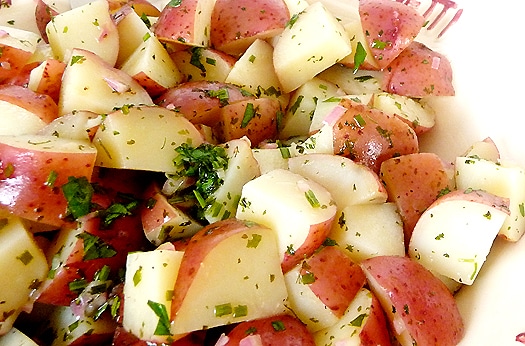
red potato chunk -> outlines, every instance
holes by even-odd
[[[21,217],[59,227],[67,224],[66,216],[67,202],[61,191],[61,186],[66,183],[71,176],[84,176],[90,178],[92,174],[96,157],[96,150],[82,142],[68,140],[45,136],[0,136],[0,208],[5,209]]]
[[[0,86],[0,100],[14,104],[36,115],[45,123],[49,123],[58,117],[58,108],[57,104],[49,95],[38,93],[24,87],[16,85]]]
[[[288,9],[284,1],[280,0],[217,0],[212,14],[211,23],[211,31],[210,36],[212,46],[221,51],[234,55],[239,55],[243,53],[250,44],[258,38],[263,39],[275,36],[281,32],[290,18]]]
[[[289,315],[282,315],[268,318],[239,323],[227,336],[222,336],[216,344],[226,346],[243,345],[287,346],[297,345],[306,346],[315,346],[313,338],[301,321]]]
[[[277,115],[281,108],[279,101],[273,98],[257,98],[259,99],[240,101],[226,106],[221,109],[218,124],[214,129],[214,133],[221,142],[226,142],[234,139],[238,139],[244,136],[248,137],[253,147],[265,140],[275,138],[277,134]]]
[[[341,317],[359,290],[364,286],[366,279],[364,274],[359,265],[353,263],[339,247],[335,246],[327,246],[316,252],[309,258],[303,262],[300,272],[301,277],[313,275],[314,281],[308,285],[312,291],[336,316]]]
[[[395,256],[378,256],[362,261],[361,265],[373,292],[378,298],[390,322],[391,330],[401,345],[405,346],[418,345],[431,345],[450,346],[457,345],[464,335],[464,324],[453,296],[443,282],[419,263],[407,257]]]
[[[449,61],[444,55],[434,51],[423,44],[418,42],[413,42],[385,69],[382,90],[392,93],[416,98],[430,96],[454,96],[455,92],[453,82],[453,73],[451,65]]]
[[[380,111],[348,99],[343,99],[341,104],[345,109],[344,113],[333,123],[334,139],[334,153],[347,157],[370,168],[378,174],[382,162],[395,156],[415,153],[419,151],[418,139],[413,129],[403,121],[394,115],[388,115]]]
[[[21,49],[9,46],[4,44],[0,44],[0,50],[2,53],[0,56],[0,84],[5,84],[13,80],[13,78],[17,76],[21,73],[31,57],[33,53]]]
[[[247,99],[255,99],[251,96],[248,96],[238,87],[232,84],[218,82],[200,81],[193,81],[184,83],[170,89],[158,97],[155,103],[163,107],[176,110],[183,115],[194,124],[203,124],[212,127],[216,125],[218,121],[218,114],[221,108],[231,103]]]
[[[51,58],[42,62],[31,74],[31,76],[28,82],[30,83],[34,83],[34,85],[29,84],[32,89],[38,93],[47,95],[53,99],[58,105],[62,78],[66,65],[64,62]]]
[[[436,154],[430,153],[417,153],[389,159],[383,162],[380,169],[380,177],[388,193],[389,200],[395,203],[403,221],[403,225],[405,238],[405,244],[407,248],[415,225],[421,215],[440,195],[453,189],[447,170],[443,162]]]
[[[38,0],[36,4],[35,10],[35,14],[36,24],[40,34],[45,42],[49,43],[47,34],[46,29],[47,24],[51,21],[53,17],[60,13],[54,9],[42,0]]]
[[[400,2],[389,0],[363,0],[359,2],[359,11],[363,29],[371,51],[373,54],[379,68],[383,69],[389,65],[414,39],[421,29],[425,21],[424,17],[412,6],[408,6]]]

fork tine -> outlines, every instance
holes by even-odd
[[[454,16],[449,22],[441,31],[438,35],[437,37],[440,38],[454,23],[458,21],[463,11],[463,9],[459,9]]]

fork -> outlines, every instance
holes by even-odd
[[[457,3],[451,0],[431,0],[431,4],[422,14],[425,19],[428,19],[436,9],[436,7],[438,4],[442,6],[441,10],[435,18],[430,22],[428,22],[426,26],[427,30],[432,30],[437,27],[440,22],[445,16],[449,10],[456,10],[453,16],[437,35],[437,38],[440,38],[453,24],[457,22],[462,14],[463,9],[458,9]],[[395,0],[398,2],[413,6],[419,9],[421,3],[416,0]]]

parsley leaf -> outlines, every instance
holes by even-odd
[[[84,249],[83,260],[85,261],[94,259],[105,258],[109,258],[113,257],[118,253],[115,249],[105,242],[100,238],[87,232],[83,232],[79,234],[76,237],[83,240]]]
[[[175,166],[179,171],[178,175],[197,178],[194,191],[195,195],[205,201],[223,184],[223,180],[218,176],[218,171],[228,167],[228,157],[226,151],[223,147],[205,143],[194,148],[185,143],[175,149],[178,154],[174,161]]]
[[[91,202],[94,191],[92,186],[86,177],[69,177],[68,182],[62,185],[62,190],[67,202],[67,208],[69,213],[76,219],[89,213],[91,208]]]
[[[148,300],[147,304],[159,318],[158,323],[154,332],[154,335],[172,335],[170,331],[170,323],[167,311],[166,306],[163,304]]]

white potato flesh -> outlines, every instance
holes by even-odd
[[[9,332],[0,337],[0,346],[37,346],[39,345],[18,329],[13,327]]]
[[[183,116],[161,107],[132,107],[126,110],[115,111],[106,117],[96,133],[93,142],[98,151],[96,165],[111,168],[123,168],[174,173],[176,169],[173,160],[177,154],[174,149],[184,143],[194,146],[200,145],[203,140],[196,128]]]
[[[496,163],[492,161],[470,157],[457,157],[455,165],[455,178],[458,189],[481,189],[501,197],[508,198],[510,202],[509,206],[510,214],[506,219],[501,228],[499,234],[510,241],[516,241],[520,239],[525,231],[525,170],[520,167],[503,163]]]
[[[428,129],[432,128],[435,123],[435,111],[430,106],[426,106],[411,98],[400,95],[385,93],[375,93],[372,102],[372,107],[380,110],[389,115],[397,115],[409,122],[413,124],[414,127],[422,127]]]
[[[0,100],[0,135],[11,135],[34,134],[44,127],[46,124],[38,115],[24,108],[7,101]]]
[[[135,252],[128,255],[126,265],[126,275],[123,294],[124,296],[123,327],[129,332],[143,340],[158,342],[168,342],[169,335],[155,335],[155,331],[160,319],[150,304],[166,308],[166,316],[169,316],[173,294],[173,290],[182,258],[184,252],[168,250],[155,250],[146,252]]]
[[[34,32],[17,28],[6,26],[0,26],[0,31],[3,35],[0,35],[0,45],[4,45],[16,48],[30,53],[34,53],[37,49],[38,44],[41,40],[41,36]],[[5,15],[3,10],[9,10],[10,5],[2,8],[2,16]]]
[[[319,1],[309,6],[288,24],[275,45],[273,59],[276,72],[285,92],[289,92],[297,88],[312,78],[320,72],[333,65],[338,61],[351,53],[350,39],[341,24]]]
[[[312,290],[309,285],[302,283],[301,276],[301,265],[298,265],[284,275],[288,293],[288,302],[287,304],[293,313],[304,323],[310,332],[314,332],[328,327],[335,324],[339,319]]]
[[[107,62],[110,66],[114,65],[117,59],[119,48],[119,36],[117,28],[110,15],[109,6],[108,2],[104,0],[96,0],[87,4],[59,14],[53,17],[46,27],[46,32],[54,54],[59,60],[68,61],[71,53],[76,48],[85,49],[96,54],[103,60]]]
[[[474,142],[462,156],[465,157],[475,157],[493,162],[498,163],[500,159],[499,149],[491,138],[487,138],[481,141]]]
[[[350,68],[340,64],[336,64],[320,73],[318,77],[338,85],[347,95],[358,95],[378,93],[382,91],[381,82],[383,75],[383,71],[361,70],[354,72],[354,68]]]
[[[245,184],[242,190],[241,200],[236,215],[238,219],[256,222],[271,228],[276,232],[278,239],[279,252],[282,260],[288,249],[292,248],[298,250],[305,242],[312,226],[320,224],[334,217],[336,211],[336,207],[331,195],[323,186],[298,174],[286,170],[276,169],[265,174]],[[308,197],[314,195],[319,205],[313,203]]]
[[[182,81],[182,76],[177,67],[164,47],[152,33],[151,36],[144,37],[143,41],[121,66],[120,69],[131,76],[134,76],[143,73],[162,88],[170,88],[175,86]]]
[[[316,345],[334,345],[357,346],[363,345],[359,334],[366,323],[371,312],[372,300],[372,294],[367,288],[361,288],[357,293],[355,297],[341,318],[334,324],[327,328],[318,331],[313,334]]]
[[[298,156],[306,154],[334,154],[334,135],[333,126],[329,124],[324,124],[322,128],[318,131],[313,134],[302,141],[298,140],[291,143],[289,149],[289,157]]]
[[[119,14],[119,19],[117,24],[117,28],[119,36],[119,48],[117,60],[115,66],[120,67],[129,57],[144,41],[146,37],[154,35],[137,13],[130,8],[124,11]]]
[[[471,285],[481,269],[500,229],[508,214],[508,201],[480,190],[455,191],[441,197],[426,210],[415,225],[409,246],[409,255],[431,271],[446,276],[466,285]]]
[[[57,306],[50,315],[48,320],[48,324],[51,329],[57,336],[53,341],[52,346],[65,346],[70,345],[76,341],[78,344],[82,344],[81,340],[84,336],[89,335],[104,334],[108,337],[113,334],[116,327],[116,323],[109,314],[104,314],[96,321],[91,318],[87,317],[80,318],[73,312],[69,306]]]
[[[372,203],[382,203],[386,202],[388,196],[386,191],[377,174],[367,167],[357,163],[348,158],[341,156],[326,154],[308,154],[290,158],[288,161],[289,170],[293,172],[301,175],[318,183],[328,190],[332,196],[338,208],[341,209],[349,205]]]
[[[172,324],[172,333],[176,335],[206,328],[281,314],[286,311],[284,304],[287,297],[287,293],[281,268],[275,234],[269,229],[257,227],[251,227],[245,231],[237,233],[221,241],[206,255],[199,268],[175,317]],[[253,239],[259,239],[257,246],[253,246],[248,243]]]
[[[101,124],[103,117],[94,113],[85,111],[81,111],[64,115],[54,120],[42,128],[38,133],[40,135],[54,136],[65,139],[90,141],[89,132]]]
[[[58,106],[59,106],[59,114],[62,115],[76,111],[84,110],[102,114],[111,112],[116,108],[122,107],[126,105],[152,105],[153,102],[150,96],[142,86],[130,76],[126,73],[112,67],[106,63],[98,56],[86,50],[78,49],[74,49],[64,71]]]
[[[224,172],[220,176],[224,183],[213,193],[212,197],[214,200],[213,204],[205,210],[205,217],[210,223],[227,218],[231,218],[236,212],[238,203],[241,197],[242,189],[243,185],[249,181],[260,175],[259,165],[253,155],[250,142],[246,137],[239,139],[230,141],[224,144],[228,158],[228,166]]]
[[[294,92],[290,99],[288,108],[283,121],[283,127],[279,134],[280,138],[285,139],[297,136],[304,136],[310,134],[310,124],[317,105],[323,100],[338,96],[345,95],[338,86],[332,83],[316,77],[314,77],[306,82],[297,89]]]
[[[31,296],[34,295],[35,291],[46,276],[49,270],[47,261],[44,254],[24,225],[21,219],[17,217],[0,218],[0,253],[2,253],[2,258],[0,268],[0,277],[3,278],[0,282],[0,315],[2,318],[0,321],[0,335],[9,331],[19,313],[21,312],[24,305],[31,302]]]
[[[323,99],[318,101],[311,119],[311,122],[309,132],[312,133],[322,128],[325,123],[332,124],[348,109],[341,104],[342,99],[346,99],[367,105],[370,101],[372,97],[372,94],[364,94],[362,95],[346,95],[339,97],[334,97]]]
[[[252,43],[234,65],[228,76],[226,77],[225,82],[238,85],[254,94],[262,91],[262,96],[280,96],[282,87],[273,67],[273,47],[264,40],[258,39]]]
[[[253,156],[257,161],[261,174],[264,174],[272,170],[277,169],[288,169],[287,159],[283,157],[283,154],[280,148],[253,148]]]
[[[392,203],[382,203],[380,204],[373,204],[351,205],[345,207],[339,212],[333,225],[329,237],[332,239],[340,246],[346,250],[346,254],[355,262],[360,262],[368,258],[385,255],[393,255],[404,256],[405,252],[403,226],[402,220],[397,212],[396,206]]]

